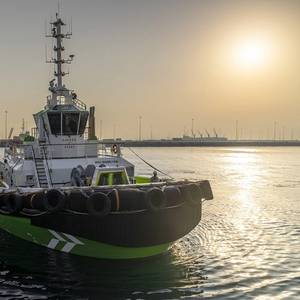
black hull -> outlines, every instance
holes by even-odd
[[[127,212],[111,213],[103,218],[87,215],[76,215],[64,212],[41,216],[32,218],[31,223],[37,226],[82,237],[91,240],[116,246],[133,247],[147,247],[176,241],[186,235],[198,225],[201,219],[202,209],[202,203],[200,200],[197,204],[186,203],[173,207],[164,208],[154,212],[147,210],[125,213]]]

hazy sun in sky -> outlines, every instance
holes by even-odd
[[[268,60],[269,56],[269,48],[270,46],[267,41],[263,40],[255,39],[246,39],[238,42],[235,46],[233,50],[233,56],[235,63],[238,67],[247,68],[257,68],[262,66],[266,64]]]

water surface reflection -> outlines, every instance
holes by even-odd
[[[79,299],[153,299],[205,298],[276,299],[299,299],[300,295],[300,203],[300,148],[182,148],[160,149],[140,148],[135,150],[152,164],[156,165],[174,177],[191,179],[206,178],[211,179],[216,199],[205,203],[202,222],[192,233],[177,243],[168,254],[154,259],[135,262],[116,263],[99,261],[65,255],[37,247],[19,240],[17,242],[6,234],[0,233],[0,252],[2,264],[0,268],[0,296],[8,299],[19,298],[41,299],[43,297]],[[125,151],[125,155],[134,162],[142,174],[150,175],[152,171],[129,152]]]

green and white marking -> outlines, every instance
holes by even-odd
[[[30,219],[25,218],[0,215],[0,229],[2,229],[17,237],[21,238],[25,240],[54,250],[77,255],[82,256],[104,259],[132,259],[149,257],[160,254],[167,251],[171,247],[171,243],[164,244],[148,247],[137,247],[133,248],[116,246],[102,243],[90,240],[64,233],[58,232],[37,226],[31,225]]]

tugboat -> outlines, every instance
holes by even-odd
[[[47,62],[55,64],[55,78],[49,82],[49,95],[44,109],[33,115],[36,127],[32,135],[25,137],[23,144],[18,146],[12,145],[5,149],[4,157],[0,161],[0,228],[19,238],[51,249],[82,256],[106,259],[137,259],[156,255],[167,251],[173,243],[187,234],[197,226],[201,219],[203,200],[214,199],[208,180],[197,181],[155,180],[148,178],[135,176],[135,166],[124,158],[121,151],[121,144],[114,141],[110,144],[99,142],[95,135],[95,127],[94,106],[89,110],[73,90],[68,89],[63,83],[63,77],[68,74],[63,71],[63,65],[73,62],[74,54],[64,58],[63,40],[71,37],[72,33],[63,31],[65,24],[57,12],[48,37],[54,38],[54,57]]]

